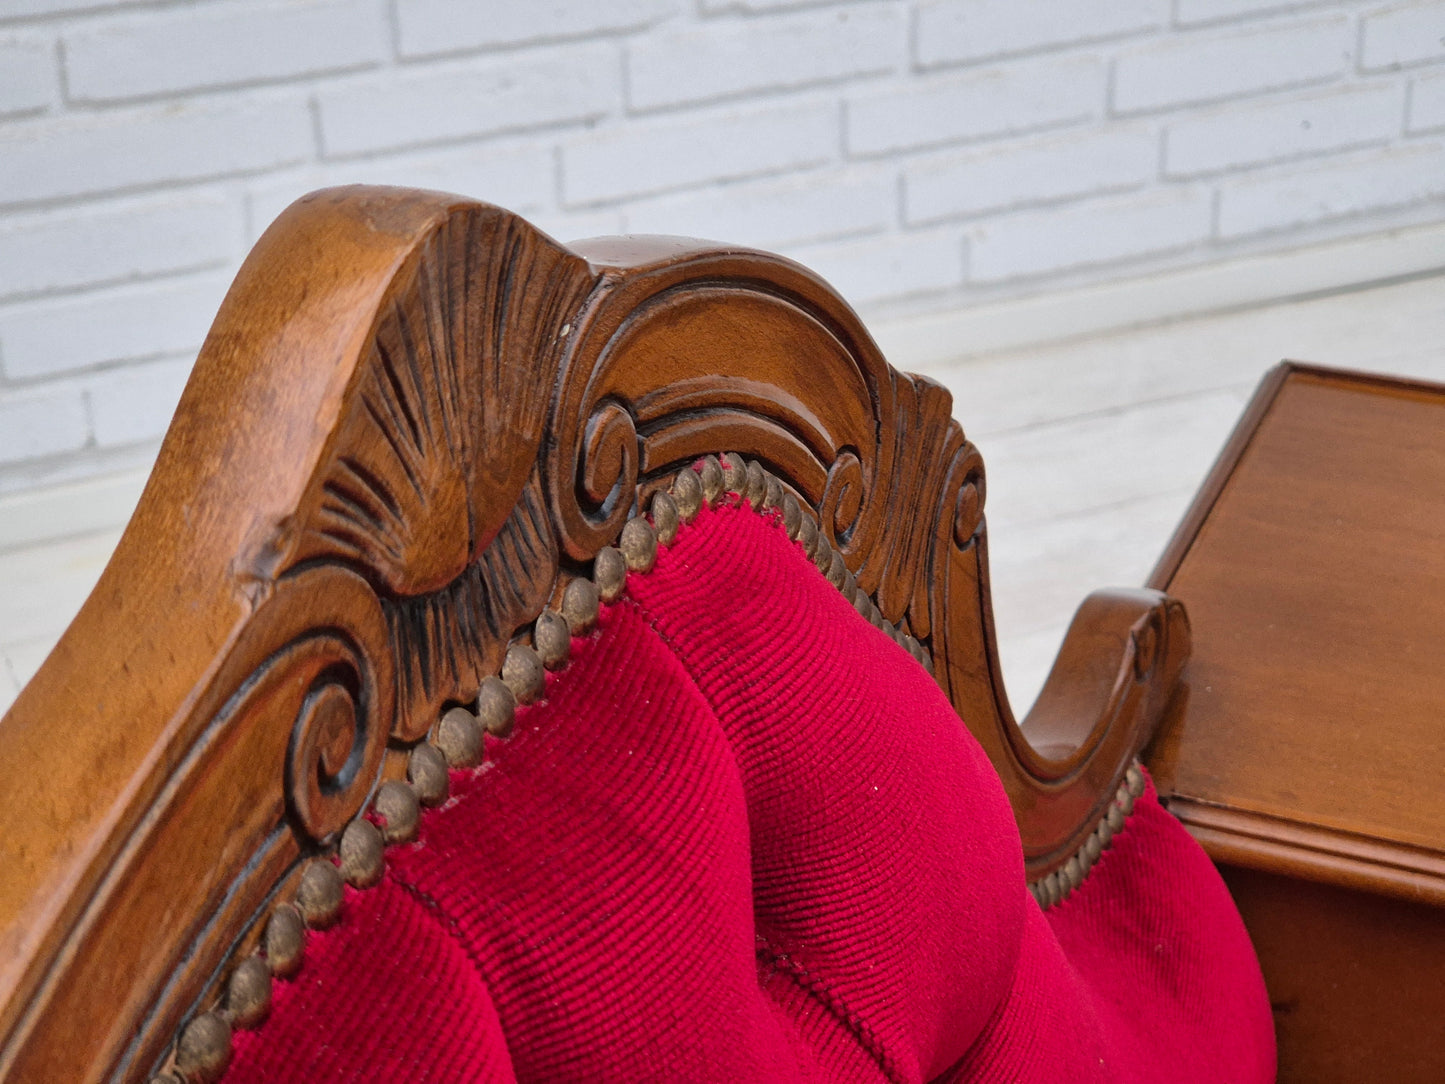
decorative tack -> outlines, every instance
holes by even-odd
[[[412,780],[412,788],[416,793],[416,801],[423,805],[440,805],[447,800],[447,794],[451,789],[451,781],[447,774],[447,754],[433,744],[422,742],[406,758],[406,778]],[[481,729],[472,713],[466,711],[477,734],[477,748],[481,748]]]
[[[1141,766],[1136,758],[1128,767],[1105,813],[1075,853],[1071,855],[1062,866],[1047,877],[1030,885],[1030,890],[1044,908],[1065,898],[1083,882],[1104,851],[1109,848],[1115,835],[1121,830],[1138,797],[1145,787],[1145,777]],[[1058,879],[1057,891],[1050,903],[1048,884],[1051,878]]]
[[[220,1079],[231,1060],[231,1027],[221,1015],[209,1011],[192,1019],[181,1032],[177,1047],[176,1068],[187,1079],[212,1084]]]
[[[296,904],[307,925],[319,929],[329,927],[338,916],[343,897],[343,880],[341,874],[327,857],[312,859],[304,869],[296,894]]]
[[[1139,764],[1135,762],[1126,770],[1125,781],[1128,793],[1136,798],[1143,795],[1145,788],[1145,778]]]
[[[802,515],[797,540],[802,543],[806,555],[811,559],[816,547],[819,536],[819,531],[817,525],[810,515]]]
[[[768,510],[781,509],[783,504],[783,492],[781,484],[777,478],[770,474],[766,474],[765,478],[762,508]]]
[[[825,534],[820,529],[816,539],[812,554],[813,563],[820,573],[826,575],[832,564],[833,550]]]
[[[651,504],[651,513],[656,532],[657,540],[660,544],[670,546],[675,540],[680,524],[680,514],[678,506],[672,495],[662,490],[654,492]]]
[[[568,623],[562,615],[551,609],[544,609],[534,624],[533,641],[537,652],[545,668],[551,670],[559,669],[566,662],[570,652],[571,631]]]
[[[373,805],[374,811],[385,823],[381,830],[383,838],[387,844],[412,841],[416,836],[421,808],[416,793],[410,785],[396,780],[390,780],[380,784]]]
[[[803,516],[799,502],[790,492],[784,495],[782,503],[783,519],[785,530],[790,540],[798,540],[802,528],[802,521],[808,517]]]
[[[652,569],[656,561],[658,541],[657,535],[651,524],[643,517],[637,516],[627,521],[622,530],[619,541],[619,548],[629,570],[644,573]]]
[[[347,825],[342,834],[338,849],[341,875],[346,882],[358,888],[368,887],[380,881],[384,868],[384,845],[380,831],[371,823],[363,818],[358,818]]]
[[[1041,891],[1041,904],[1045,909],[1052,906],[1060,899],[1060,887],[1057,870],[1044,878],[1040,885]]]
[[[765,476],[761,465],[754,461],[749,461],[746,465],[746,487],[743,495],[749,502],[755,511],[761,511],[766,490]]]
[[[736,453],[730,452],[722,455],[722,464],[727,472],[725,476],[725,489],[742,496],[746,493],[747,481],[746,465],[741,456]]]
[[[1132,813],[1137,797],[1129,787],[1126,779],[1120,786],[1116,794],[1115,803],[1121,810],[1125,817]]]
[[[562,601],[561,612],[568,624],[569,632],[573,635],[579,635],[590,629],[597,620],[599,609],[599,595],[597,586],[587,579],[579,577],[571,579],[565,590]]]
[[[408,777],[421,805],[430,807],[439,805],[448,798],[449,788],[448,759],[439,746],[428,743],[421,743],[413,748],[408,758]],[[468,711],[468,716],[477,733],[478,756],[480,753],[480,725]],[[438,738],[442,728],[438,726]]]
[[[709,455],[704,460],[699,475],[702,495],[705,503],[711,505],[722,495],[724,482],[722,468],[716,456]]]
[[[514,642],[508,649],[503,662],[501,678],[520,704],[529,704],[540,698],[545,690],[545,672],[542,661],[537,652],[531,646]]]
[[[477,703],[477,718],[485,732],[499,739],[509,738],[514,725],[517,700],[511,690],[499,677],[490,676],[481,683]]]
[[[475,715],[463,707],[452,707],[443,714],[437,725],[434,740],[436,746],[450,767],[463,768],[472,767],[480,763],[483,751],[482,728]],[[422,792],[418,789],[418,799],[425,801]]]
[[[689,466],[678,472],[671,487],[682,523],[691,522],[703,505],[703,492],[698,473]]]
[[[628,571],[647,572],[655,566],[658,545],[672,545],[682,524],[695,518],[704,503],[715,503],[727,491],[735,492],[756,511],[777,510],[789,539],[801,543],[810,560],[860,613],[933,672],[931,656],[916,639],[885,619],[807,509],[757,462],[729,454],[704,457],[700,469],[680,469],[668,491],[655,490],[650,505],[651,521],[638,514],[624,525],[617,547],[603,547],[594,559],[593,581],[575,577],[566,584],[559,610],[545,609],[534,622],[531,645],[511,643],[500,672],[480,683],[475,714],[462,707],[449,708],[438,721],[433,743],[416,745],[408,754],[407,783],[389,779],[378,788],[372,807],[382,826],[360,817],[344,827],[337,849],[339,867],[326,857],[314,858],[303,868],[294,903],[280,903],[268,918],[260,954],[242,961],[228,979],[225,1014],[209,1012],[193,1019],[180,1034],[174,1071],[153,1076],[151,1084],[191,1084],[217,1081],[231,1059],[231,1026],[251,1027],[263,1020],[271,1005],[271,977],[293,975],[300,967],[307,927],[323,928],[337,921],[347,882],[360,889],[378,883],[384,872],[384,846],[416,839],[422,807],[443,804],[449,792],[448,767],[471,767],[482,761],[484,733],[504,740],[514,729],[517,704],[532,703],[546,691],[545,671],[562,667],[570,655],[570,639],[595,625],[601,602],[614,602],[624,589]],[[1042,908],[1052,906],[1082,881],[1147,784],[1137,762],[1130,767],[1104,819],[1063,867],[1027,887]]]
[[[1106,813],[1106,821],[1112,832],[1116,833],[1123,829],[1125,817],[1125,811],[1115,802],[1110,805]]]
[[[274,975],[285,977],[293,975],[300,966],[305,938],[305,922],[299,909],[293,903],[282,903],[275,908],[268,920],[263,940],[266,959]]]
[[[1079,855],[1075,854],[1068,859],[1063,868],[1063,879],[1070,889],[1078,886],[1082,881],[1085,871],[1081,864]]]
[[[611,603],[619,597],[625,583],[627,567],[620,550],[609,546],[601,549],[594,560],[594,580],[602,601]]]
[[[228,983],[226,999],[226,1010],[234,1027],[251,1028],[258,1024],[266,1015],[271,1004],[272,978],[271,970],[264,959],[253,955],[243,960],[233,972]]]

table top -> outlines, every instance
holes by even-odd
[[[1445,905],[1445,386],[1285,363],[1267,376],[1149,582],[1183,600],[1192,624],[1194,648],[1184,676],[1189,688],[1147,754],[1169,806],[1218,860]]]

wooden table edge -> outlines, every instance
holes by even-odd
[[[1265,814],[1235,809],[1176,795],[1169,799],[1169,809],[1216,862],[1383,895],[1437,907],[1445,906],[1445,855],[1438,851],[1405,845]]]

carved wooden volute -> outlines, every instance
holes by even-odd
[[[471,701],[516,634],[585,567],[667,475],[702,455],[732,450],[758,460],[818,514],[823,530],[884,614],[926,644],[939,682],[998,767],[1018,813],[1031,875],[1060,867],[1098,819],[1173,688],[1188,640],[1181,614],[1150,592],[1096,599],[1076,643],[1116,653],[1102,684],[1087,659],[1057,674],[1022,729],[1011,715],[999,676],[988,597],[982,459],[956,423],[944,388],[890,369],[851,309],[815,275],[778,256],[675,239],[630,237],[564,248],[507,211],[455,197],[397,189],[348,188],[319,192],[293,205],[266,233],[240,271],[206,342],[139,508],[92,598],[0,726],[8,763],[42,765],[0,789],[0,824],[28,826],[0,846],[0,1076],[19,1081],[126,1079],[146,1072],[301,858],[331,841],[449,705]]]

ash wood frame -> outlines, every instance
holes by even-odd
[[[404,760],[446,706],[471,700],[514,636],[607,544],[663,477],[698,456],[731,449],[758,459],[819,516],[824,532],[886,616],[923,641],[941,685],[1000,772],[1017,814],[1031,880],[1061,869],[1095,827],[1174,694],[1190,639],[1182,607],[1157,591],[1100,591],[1083,603],[1035,709],[1019,724],[1002,688],[989,597],[982,458],[950,416],[950,394],[932,382],[892,371],[849,307],[813,273],[775,255],[672,238],[614,238],[563,248],[510,213],[454,195],[357,186],[314,193],[285,211],[247,258],[213,324],[137,511],[93,595],[0,725],[7,779],[0,796],[0,1078],[17,1081],[139,1079],[158,1065],[178,1025],[207,1002],[235,952],[254,942],[254,920]]]

